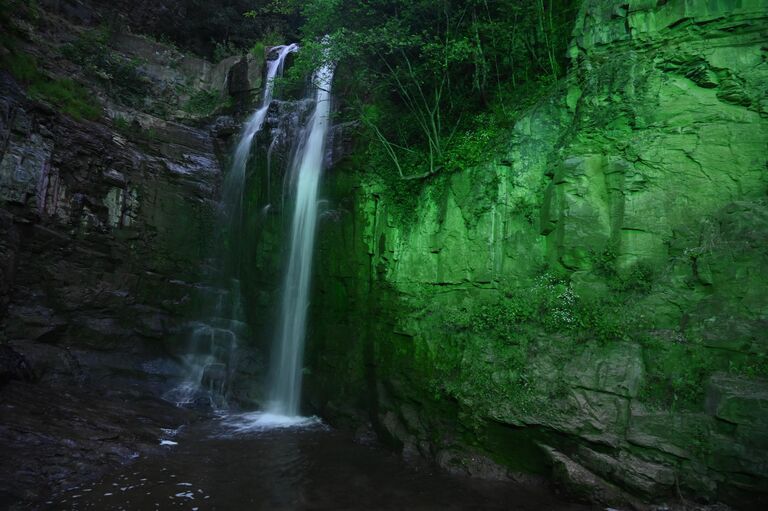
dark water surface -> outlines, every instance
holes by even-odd
[[[349,435],[329,428],[317,422],[286,428],[265,427],[256,423],[252,414],[233,417],[191,427],[171,437],[178,445],[168,445],[167,457],[141,460],[97,482],[73,489],[51,502],[46,509],[147,510],[163,509],[208,510],[543,510],[584,511],[587,507],[562,501],[552,494],[525,488],[509,482],[478,481],[420,470],[407,465],[397,456],[377,448],[354,443]]]

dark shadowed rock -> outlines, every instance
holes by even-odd
[[[24,357],[9,347],[5,345],[0,344],[0,387],[13,380],[26,381],[31,381],[34,375],[29,365]]]

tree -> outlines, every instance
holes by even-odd
[[[310,0],[301,3],[302,27],[302,65],[296,71],[305,75],[325,57],[346,64],[345,70],[351,75],[344,93],[357,103],[358,118],[384,150],[402,179],[413,179],[433,175],[445,167],[457,134],[464,122],[493,101],[500,101],[504,109],[504,92],[522,83],[537,79],[556,80],[562,72],[573,6],[568,0]],[[327,33],[331,49],[325,53],[320,49],[319,41]],[[279,6],[299,8],[293,0],[282,0]]]

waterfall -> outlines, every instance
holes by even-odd
[[[286,57],[291,53],[296,52],[299,46],[294,44],[270,48],[270,53],[277,52],[277,58],[267,61],[267,66],[262,103],[258,109],[251,115],[245,124],[235,150],[230,171],[225,179],[222,196],[222,203],[229,219],[230,225],[241,220],[240,216],[242,211],[242,201],[247,163],[254,137],[262,129],[268,110],[273,98],[274,86],[274,79],[282,73]]]
[[[210,304],[208,319],[195,324],[184,359],[187,372],[185,380],[165,397],[181,406],[194,406],[202,402],[217,407],[226,407],[231,382],[237,362],[237,349],[239,339],[248,333],[242,309],[240,283],[240,255],[239,242],[242,236],[241,230],[246,168],[255,136],[262,128],[273,97],[275,78],[282,73],[286,57],[299,49],[296,44],[272,47],[267,60],[263,96],[260,106],[249,118],[243,127],[234,153],[231,167],[224,180],[222,193],[218,251],[219,272],[217,276],[223,284],[214,303]]]
[[[291,171],[295,182],[294,207],[290,235],[290,252],[284,281],[278,333],[273,351],[269,412],[290,417],[298,415],[302,378],[302,367],[310,289],[312,264],[318,213],[318,187],[324,159],[331,103],[330,91],[335,67],[329,62],[318,69],[313,78],[315,101],[315,109],[301,142],[294,156]]]

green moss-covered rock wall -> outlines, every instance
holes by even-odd
[[[307,391],[312,404],[340,422],[359,424],[370,419],[381,436],[408,453],[419,453],[452,470],[484,475],[486,457],[516,472],[554,474],[577,494],[610,503],[668,499],[681,494],[752,505],[768,491],[768,382],[768,250],[766,54],[767,2],[583,2],[570,50],[572,66],[567,79],[521,117],[486,164],[429,179],[412,207],[404,208],[385,183],[363,169],[341,165],[329,173],[325,185],[330,206],[321,224],[308,352]]]

